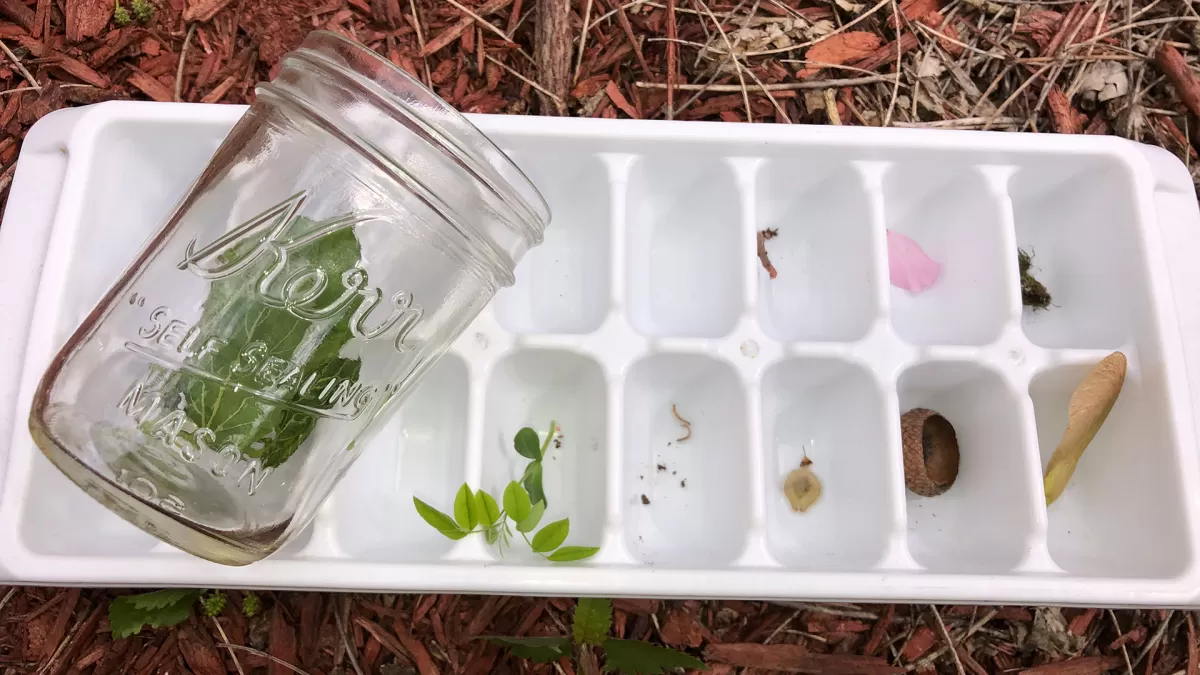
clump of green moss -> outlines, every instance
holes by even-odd
[[[1035,311],[1048,309],[1052,302],[1052,298],[1045,285],[1032,276],[1030,269],[1032,261],[1032,255],[1023,250],[1018,249],[1018,262],[1021,287],[1022,302],[1023,306],[1031,308]]]

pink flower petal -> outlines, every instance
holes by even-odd
[[[941,265],[927,255],[916,241],[904,235],[887,230],[887,239],[890,282],[895,286],[914,293],[919,293],[935,285],[940,277]]]

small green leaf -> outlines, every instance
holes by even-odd
[[[130,603],[132,607],[143,610],[152,610],[165,608],[176,604],[189,596],[198,595],[199,591],[192,589],[185,589],[173,588],[133,595],[124,596],[120,598]]]
[[[612,625],[612,608],[610,600],[603,598],[580,598],[577,603],[574,614],[573,631],[574,640],[577,644],[602,645],[607,638]]]
[[[540,445],[536,431],[528,427],[524,427],[518,431],[514,439],[514,445],[516,452],[520,455],[532,460],[536,461],[541,459]]]
[[[481,489],[476,495],[477,501],[477,505],[478,519],[481,524],[488,526],[495,524],[500,517],[500,509],[494,498],[488,493]]]
[[[461,487],[456,496],[454,504],[454,514],[455,520],[462,530],[469,531],[473,529],[478,523],[477,504],[474,495],[468,485],[464,483]]]
[[[508,515],[514,522],[520,523],[530,514],[531,502],[530,497],[527,491],[517,482],[513,480],[506,488],[502,497],[504,509]]]
[[[533,637],[529,638],[507,637],[484,637],[483,639],[493,644],[510,648],[511,653],[515,656],[541,663],[550,663],[571,654],[571,643],[566,637]]]
[[[499,530],[495,528],[489,528],[484,531],[484,534],[486,543],[490,545],[494,545],[499,539]]]
[[[527,533],[535,529],[540,522],[545,510],[545,503],[540,501],[532,506],[526,518],[518,522],[516,529],[520,532]]]
[[[582,560],[590,557],[599,551],[599,547],[569,546],[564,546],[556,550],[547,557],[551,562],[569,562]]]
[[[550,523],[537,532],[533,538],[532,543],[532,548],[535,552],[542,553],[546,553],[557,548],[564,542],[568,535],[569,529],[569,519],[564,519]]]
[[[604,672],[616,672],[626,675],[660,675],[668,669],[683,668],[709,670],[702,661],[688,654],[636,640],[607,639],[602,646],[607,657],[603,668]]]
[[[109,608],[109,621],[113,638],[120,639],[140,633],[143,627],[148,625],[154,628],[177,625],[188,619],[197,600],[202,591],[190,589],[167,589],[149,593],[119,597],[111,601]]]
[[[544,493],[542,483],[543,469],[541,461],[535,461],[528,466],[522,482],[528,492],[531,502],[535,503],[540,502],[546,502],[546,498]]]
[[[455,522],[450,516],[430,506],[414,496],[413,501],[418,514],[431,526],[445,536],[453,540],[461,539],[467,534]]]

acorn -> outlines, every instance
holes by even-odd
[[[954,428],[946,418],[931,409],[916,408],[903,414],[901,421],[904,472],[906,487],[916,494],[927,497],[934,497],[947,491],[954,484],[959,471],[960,453]]]

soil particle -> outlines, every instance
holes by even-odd
[[[296,48],[310,31],[312,26],[296,18],[314,14],[323,3],[316,0],[291,0],[287,3],[266,1],[260,2],[246,2],[245,11],[240,23],[241,27],[251,39],[257,42],[259,47],[258,58],[266,63],[277,64],[284,53]]]

